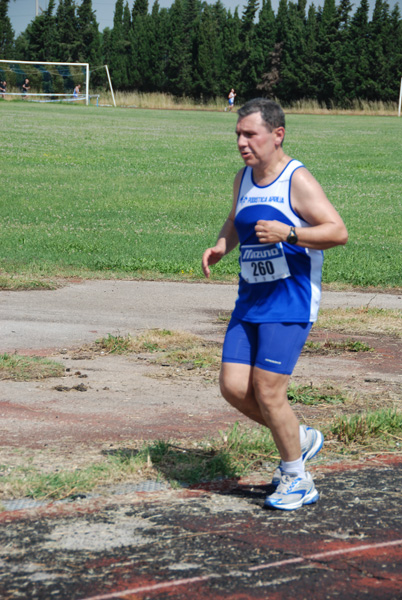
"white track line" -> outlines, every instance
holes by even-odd
[[[329,551],[315,554],[304,557],[297,558],[281,561],[274,563],[269,563],[249,568],[250,571],[255,571],[280,566],[285,564],[298,563],[313,560],[320,560],[324,558],[330,558],[332,557],[351,553],[362,552],[369,550],[399,545],[402,545],[402,539],[374,544],[370,544],[337,550]]]
[[[353,553],[364,552],[368,550],[373,550],[400,545],[402,545],[402,539],[374,544],[369,544],[325,552],[309,555],[305,557],[298,557],[261,565],[249,568],[248,570],[253,572],[285,565],[301,563],[308,561],[317,560]],[[143,592],[147,592],[206,581],[221,576],[216,574],[211,574],[205,576],[162,582],[162,583],[139,587],[123,591],[116,591],[108,594],[92,596],[80,599],[81,600],[111,600],[115,598]],[[229,573],[229,575],[234,577],[235,573]]]
[[[219,576],[215,574],[210,575],[178,580],[169,581],[157,584],[148,585],[123,591],[118,591],[103,595],[92,596],[85,598],[80,600],[110,600],[117,597],[121,597],[129,595],[143,592],[147,592],[172,587],[196,583],[208,580]]]

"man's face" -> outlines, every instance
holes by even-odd
[[[261,116],[260,111],[249,115],[238,120],[236,128],[237,140],[238,149],[246,165],[253,167],[267,163],[275,150],[280,145],[283,138],[284,130],[282,127],[277,128],[270,132],[267,128]]]

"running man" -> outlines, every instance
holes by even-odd
[[[215,245],[203,253],[202,265],[205,276],[210,277],[210,268],[240,244],[240,270],[238,295],[224,341],[220,379],[221,393],[228,402],[246,416],[270,429],[282,460],[271,480],[276,492],[267,496],[264,507],[285,510],[292,510],[317,501],[319,496],[311,476],[305,469],[305,462],[317,454],[323,445],[323,433],[309,427],[300,426],[287,398],[289,379],[318,312],[321,290],[322,250],[346,243],[348,235],[344,223],[319,184],[302,163],[284,153],[285,119],[281,106],[270,100],[257,98],[248,102],[239,110],[236,129],[238,149],[245,165],[234,178],[233,207],[219,234]]]
[[[232,88],[228,95],[228,105],[225,109],[225,113],[228,109],[230,113],[231,112],[234,105],[234,101],[236,96],[236,94],[233,88]]]

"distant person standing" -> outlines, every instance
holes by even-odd
[[[25,78],[24,82],[22,85],[22,91],[23,95],[26,95],[30,90],[30,83],[28,78]]]
[[[73,97],[76,98],[78,98],[80,94],[80,92],[81,84],[77,84],[74,89],[73,93]]]
[[[230,113],[234,105],[234,101],[236,96],[236,94],[233,88],[232,88],[229,93],[228,96],[228,105],[225,109],[225,113],[228,109]]]
[[[0,93],[3,99],[5,98],[6,89],[7,85],[7,82],[5,80],[0,82]]]

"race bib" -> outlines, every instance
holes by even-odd
[[[241,266],[241,277],[250,284],[269,282],[289,277],[290,274],[282,243],[270,244],[246,245],[241,247],[241,254],[240,258]]]

